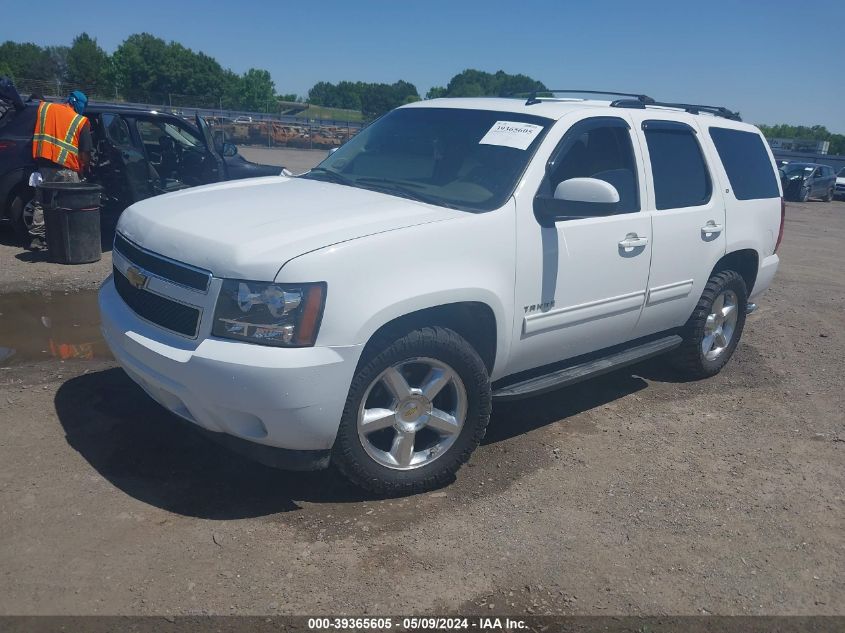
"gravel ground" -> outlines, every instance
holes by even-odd
[[[245,461],[208,442],[148,399],[109,359],[92,351],[93,360],[38,360],[39,344],[0,374],[0,614],[318,614],[478,613],[597,614],[845,614],[845,504],[845,435],[842,358],[845,352],[845,281],[841,245],[845,239],[845,203],[790,204],[780,273],[750,319],[736,356],[719,376],[702,382],[678,383],[657,360],[541,397],[495,408],[487,439],[453,484],[437,492],[392,501],[366,498],[330,472],[289,474]],[[97,283],[109,266],[104,263],[58,281],[47,273],[42,289],[63,290],[69,278],[83,288]],[[57,313],[61,314],[62,294],[54,291]]]

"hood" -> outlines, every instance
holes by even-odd
[[[845,185],[845,176],[838,176],[836,179],[836,184],[838,184]]]
[[[117,229],[130,240],[151,251],[210,271],[217,277],[272,280],[285,262],[304,253],[341,242],[416,225],[460,217],[464,213],[386,194],[337,184],[299,178],[266,177],[214,184],[147,199],[130,206],[121,216]]]

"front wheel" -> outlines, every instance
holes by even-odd
[[[808,185],[806,188],[802,188],[801,192],[799,194],[799,201],[803,203],[808,202],[811,196],[811,189]]]
[[[743,279],[737,272],[728,270],[714,274],[709,280],[693,313],[682,330],[683,343],[675,352],[673,360],[676,368],[685,376],[694,379],[710,377],[718,373],[727,363],[733,354],[740,339],[745,324],[747,307],[747,289]]]
[[[454,331],[440,327],[425,327],[390,341],[383,341],[380,351],[363,360],[353,379],[332,454],[332,461],[346,477],[358,486],[380,495],[395,495],[419,493],[447,484],[478,445],[485,433],[491,411],[491,391],[487,369],[475,349]]]

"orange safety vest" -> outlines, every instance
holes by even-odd
[[[43,158],[71,170],[80,171],[79,150],[79,138],[81,130],[87,122],[86,116],[78,115],[70,105],[44,102],[39,105],[32,149],[34,158]]]

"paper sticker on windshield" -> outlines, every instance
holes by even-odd
[[[479,144],[497,145],[526,150],[543,128],[539,125],[519,122],[503,121],[497,121],[479,142]]]

